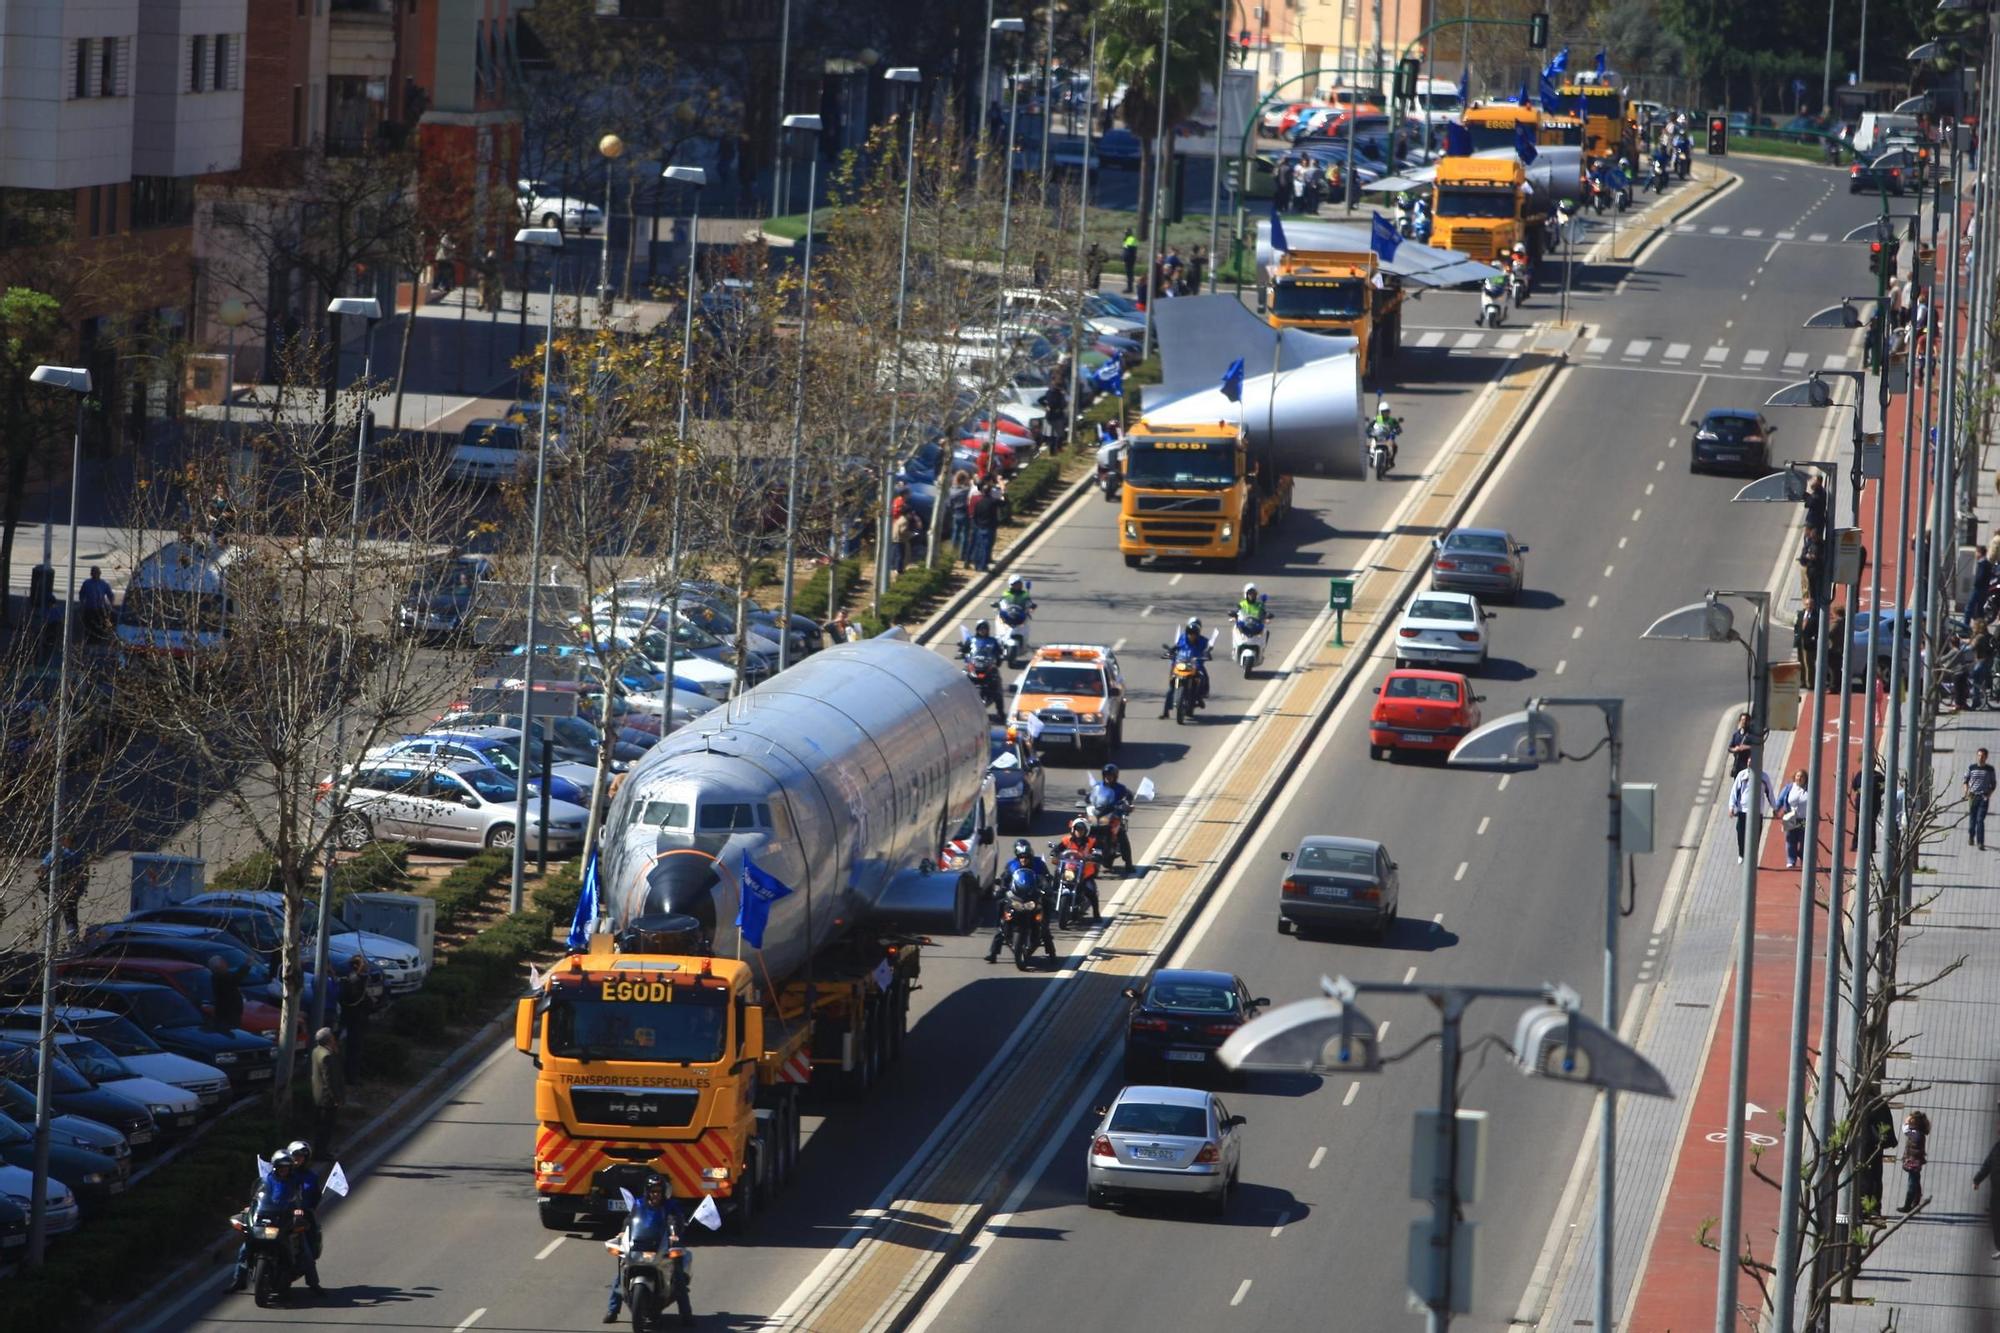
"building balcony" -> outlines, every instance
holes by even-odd
[[[368,81],[385,88],[391,75],[396,49],[395,21],[387,3],[376,4],[369,0],[352,0],[343,4],[336,1],[329,16],[328,74],[330,78],[355,78]]]

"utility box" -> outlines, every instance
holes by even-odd
[[[356,930],[387,936],[412,945],[419,951],[421,967],[427,975],[434,963],[436,902],[427,896],[388,892],[364,892],[350,895],[343,900],[341,914]]]
[[[1803,676],[1801,664],[1796,661],[1774,661],[1767,664],[1766,706],[1766,727],[1774,731],[1796,731],[1800,720],[1803,690]]]
[[[1343,611],[1354,608],[1354,581],[1350,579],[1335,578],[1329,580],[1329,595],[1328,606],[1330,610]]]
[[[1654,851],[1655,836],[1657,785],[1650,783],[1623,783],[1620,790],[1620,834],[1622,850],[1627,854],[1649,854]]]
[[[1483,1180],[1487,1119],[1486,1111],[1460,1109],[1457,1113],[1456,1194],[1460,1205],[1478,1202]],[[1410,1185],[1412,1198],[1422,1200],[1432,1199],[1438,1165],[1440,1113],[1434,1109],[1420,1109],[1415,1113]]]
[[[164,854],[135,852],[131,857],[130,910],[136,912],[177,904],[201,893],[205,886],[205,865],[202,859]]]
[[[1833,580],[1838,585],[1851,586],[1858,585],[1866,563],[1862,529],[1849,527],[1836,529],[1833,547]]]

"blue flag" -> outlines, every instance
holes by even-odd
[[[1244,378],[1244,360],[1239,356],[1230,364],[1222,378],[1220,387],[1226,398],[1234,402],[1240,402]]]
[[[1565,114],[1567,110],[1567,100],[1560,93],[1556,84],[1551,76],[1546,73],[1540,78],[1539,96],[1538,101],[1543,112],[1548,115]]]
[[[1371,250],[1385,262],[1393,261],[1401,238],[1392,221],[1376,211],[1372,214],[1371,229]]]
[[[591,931],[599,914],[598,853],[593,849],[587,859],[583,875],[581,892],[566,942],[567,948],[574,953],[588,950]]]
[[[1607,59],[1607,50],[1602,49],[1596,54],[1594,64],[1595,72],[1598,78],[1602,79],[1606,73]]]
[[[1461,122],[1449,122],[1445,127],[1445,137],[1444,156],[1470,156],[1473,151],[1469,129]]]
[[[1123,397],[1123,371],[1121,358],[1113,356],[1091,373],[1091,379],[1099,389],[1114,396]]]
[[[1467,101],[1469,90],[1469,62],[1461,68],[1456,90],[1457,100],[1462,114]]]
[[[1510,99],[1512,104],[1519,105],[1527,105],[1529,100],[1527,82],[1523,80],[1516,94]]]
[[[1533,129],[1524,124],[1517,127],[1515,135],[1515,151],[1520,160],[1527,165],[1531,165],[1539,154],[1534,140],[1535,136]]]
[[[1545,73],[1550,75],[1566,73],[1568,65],[1570,49],[1566,44],[1548,63]]]
[[[791,894],[793,890],[773,876],[755,865],[746,851],[741,868],[741,890],[738,915],[735,923],[745,943],[756,949],[761,949],[771,907],[774,902]]]
[[[1288,253],[1289,249],[1280,216],[1274,201],[1269,218],[1269,238],[1272,249],[1279,253]]]

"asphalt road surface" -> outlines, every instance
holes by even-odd
[[[1601,285],[1622,272],[1579,268],[1571,308],[1611,342],[1592,356],[1584,343],[1474,512],[1531,544],[1526,595],[1499,611],[1485,690],[1489,717],[1532,694],[1619,694],[1629,700],[1626,778],[1661,784],[1661,853],[1642,860],[1623,956],[1636,961],[1718,717],[1741,692],[1741,663],[1730,652],[1638,642],[1647,621],[1715,586],[1763,586],[1781,549],[1786,515],[1727,504],[1732,482],[1686,474],[1688,408],[1759,403],[1779,383],[1786,355],[1846,352],[1841,336],[1797,331],[1802,316],[1867,278],[1858,250],[1805,239],[1865,220],[1865,200],[1817,202],[1832,172],[1737,162],[1747,181],[1652,250],[1622,296]],[[1187,958],[1244,974],[1256,993],[1281,1001],[1311,993],[1322,971],[1370,979],[1567,980],[1595,1004],[1599,972],[1602,765],[1595,760],[1513,777],[1367,760],[1360,708],[1346,706],[1277,809],[1241,878],[1198,923]],[[1226,1225],[1181,1214],[1092,1214],[1081,1206],[1082,1124],[1076,1124],[1013,1215],[931,1303],[940,1326],[1157,1328],[1228,1319],[1263,1328],[1340,1309],[1347,1328],[1401,1328],[1406,1224],[1426,1211],[1407,1199],[1409,1113],[1431,1101],[1437,1077],[1421,1006],[1380,1004],[1385,1051],[1416,1050],[1358,1088],[1300,1078],[1224,1095],[1249,1120],[1240,1194]],[[1211,707],[1185,728],[1157,720],[1162,643],[1189,613],[1217,625],[1247,577],[1272,594],[1274,662],[1290,652],[1333,577],[1352,569],[1505,357],[1493,333],[1462,349],[1477,299],[1440,292],[1411,310],[1393,401],[1406,423],[1400,469],[1387,482],[1300,483],[1297,514],[1246,572],[1125,568],[1115,558],[1114,507],[1088,496],[1029,553],[1021,568],[1035,582],[1034,640],[1120,644],[1134,703],[1119,761],[1130,783],[1151,775],[1162,797],[1133,820],[1139,854],[1265,683],[1217,669]],[[534,1134],[529,1061],[499,1052],[328,1217],[324,1298],[265,1312],[211,1284],[161,1315],[160,1328],[287,1324],[578,1330],[598,1323],[612,1262],[595,1237],[541,1229],[526,1168]],[[796,1183],[749,1237],[702,1245],[694,1286],[703,1327],[753,1327],[779,1306],[937,1124],[1051,979],[983,964],[986,934],[941,938],[928,955],[904,1060],[861,1103],[812,1120]],[[1519,1077],[1500,1057],[1470,1052],[1464,1104],[1493,1114],[1485,1194],[1469,1215],[1484,1221],[1471,1329],[1504,1326],[1535,1258],[1591,1107],[1587,1095]],[[1275,934],[1275,852],[1308,830],[1381,837],[1402,863],[1402,925],[1384,946],[1302,941]],[[1036,842],[1055,836],[1083,769],[1054,767]],[[1810,452],[1823,418],[1799,412],[1781,420],[1781,451]],[[1466,1037],[1511,1028],[1511,1010],[1476,1007]],[[1794,243],[1743,237],[1744,229],[1790,227],[1812,205]],[[1591,718],[1564,717],[1567,750],[1592,746]],[[1552,318],[1554,292],[1544,291],[1517,318]]]

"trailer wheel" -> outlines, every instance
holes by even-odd
[[[788,1184],[796,1171],[801,1137],[801,1117],[798,1098],[789,1096],[784,1102],[784,1125],[780,1137],[780,1176],[782,1181]]]
[[[888,1058],[891,1062],[900,1058],[907,1032],[909,984],[907,978],[898,977],[890,993],[891,1014],[887,1030]]]
[[[733,1195],[735,1229],[739,1234],[748,1231],[754,1224],[765,1186],[762,1174],[765,1159],[760,1140],[749,1146],[739,1191]]]
[[[980,903],[979,885],[970,873],[961,875],[958,882],[954,907],[953,932],[960,935],[969,935],[976,929]]]

